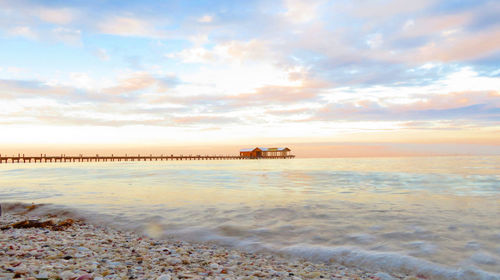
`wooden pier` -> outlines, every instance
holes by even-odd
[[[217,155],[172,155],[154,155],[150,154],[149,156],[140,155],[132,156],[131,155],[117,156],[113,155],[109,156],[101,156],[97,154],[93,156],[77,155],[79,156],[69,156],[65,155],[53,156],[42,154],[39,156],[27,156],[19,154],[16,156],[2,156],[0,153],[0,163],[29,163],[63,162],[100,162],[143,161],[156,161],[201,160],[238,160],[261,159],[290,159],[295,157],[294,155],[278,156],[253,157],[243,156]]]

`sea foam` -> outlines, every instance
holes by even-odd
[[[500,274],[490,273],[479,269],[472,266],[459,268],[455,268],[444,266],[424,260],[402,254],[391,252],[375,252],[353,247],[333,247],[313,246],[305,244],[290,246],[282,249],[281,252],[287,253],[295,256],[304,257],[314,261],[330,262],[332,261],[349,266],[354,266],[369,270],[423,275],[432,279],[480,280],[496,280],[500,279]]]

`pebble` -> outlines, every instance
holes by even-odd
[[[46,272],[40,272],[39,274],[34,277],[36,278],[49,278],[49,274]]]
[[[173,265],[174,265],[178,264],[182,262],[179,258],[171,257],[167,259],[167,263]]]
[[[76,280],[91,280],[93,279],[91,275],[90,274],[87,274],[83,275],[77,278]]]
[[[386,273],[382,272],[379,272],[374,275],[379,278],[381,280],[392,280],[396,278],[394,278],[390,275]]]
[[[59,277],[64,280],[66,280],[70,279],[74,277],[74,273],[71,271],[63,271],[63,272],[59,274]]]
[[[307,261],[292,259],[267,253],[252,253],[218,246],[212,243],[191,243],[170,239],[157,240],[131,232],[119,231],[106,227],[78,222],[62,231],[55,231],[37,228],[17,229],[9,229],[0,231],[0,279],[12,279],[16,277],[26,279],[98,280],[117,279],[148,279],[165,280],[188,279],[361,279],[413,279],[403,275],[396,275],[383,272],[372,273],[356,268],[343,266],[335,262],[323,263],[312,263]],[[25,215],[13,215],[4,212],[0,221],[0,226],[27,219]],[[45,220],[50,217],[28,217]]]

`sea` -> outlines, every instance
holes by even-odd
[[[0,164],[0,203],[44,204],[47,211],[76,214],[96,223],[139,232],[155,238],[174,238],[187,241],[211,242],[244,250],[272,252],[292,258],[306,258],[315,262],[336,262],[373,271],[379,271],[430,275],[435,278],[454,279],[500,279],[500,156],[465,157],[451,156],[445,157],[339,158],[312,158],[241,160],[55,163],[16,163]]]

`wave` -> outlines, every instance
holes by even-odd
[[[26,214],[35,216],[49,214],[78,219],[100,226],[106,226],[133,231],[156,238],[174,238],[180,240],[194,242],[213,242],[219,245],[231,247],[253,252],[267,252],[295,258],[303,258],[315,262],[334,262],[342,265],[355,267],[374,272],[381,271],[388,273],[395,273],[422,276],[429,279],[480,280],[500,280],[500,274],[493,273],[485,271],[471,265],[459,267],[451,267],[395,252],[382,252],[366,250],[356,247],[340,246],[334,247],[303,244],[281,247],[276,245],[263,243],[254,238],[245,238],[242,229],[225,227],[212,229],[200,227],[173,228],[167,225],[161,224],[161,217],[157,216],[146,218],[139,222],[132,222],[123,217],[119,217],[108,215],[98,215],[89,211],[76,210],[68,207],[50,204],[39,204],[37,208]],[[2,209],[6,212],[20,213],[25,211],[28,205],[21,203],[2,203]],[[476,255],[475,258],[485,261],[489,260],[488,256]],[[220,234],[221,228],[223,233],[228,235]],[[255,229],[264,231],[266,229]]]
[[[252,252],[256,252],[263,251],[296,258],[303,258],[315,262],[334,262],[346,266],[355,267],[374,272],[381,271],[388,273],[394,273],[423,276],[427,279],[477,280],[500,280],[500,274],[491,273],[480,269],[471,265],[457,268],[446,266],[403,254],[394,252],[382,252],[365,250],[357,247],[349,247],[345,246],[331,247],[306,244],[299,244],[283,247],[278,247],[274,245],[263,243],[251,238],[240,238],[232,236],[224,236],[219,234],[213,230],[198,227],[196,228],[188,228],[170,231],[166,231],[169,235],[189,241],[214,242],[221,245],[233,247]]]
[[[348,266],[354,266],[373,271],[379,271],[422,275],[432,279],[483,280],[496,280],[500,279],[500,274],[491,273],[472,266],[467,267],[455,268],[445,266],[417,258],[398,253],[390,252],[379,252],[369,251],[354,247],[332,247],[316,246],[305,244],[299,244],[281,249],[281,252],[300,257],[303,257],[313,261],[332,262],[336,262]]]

